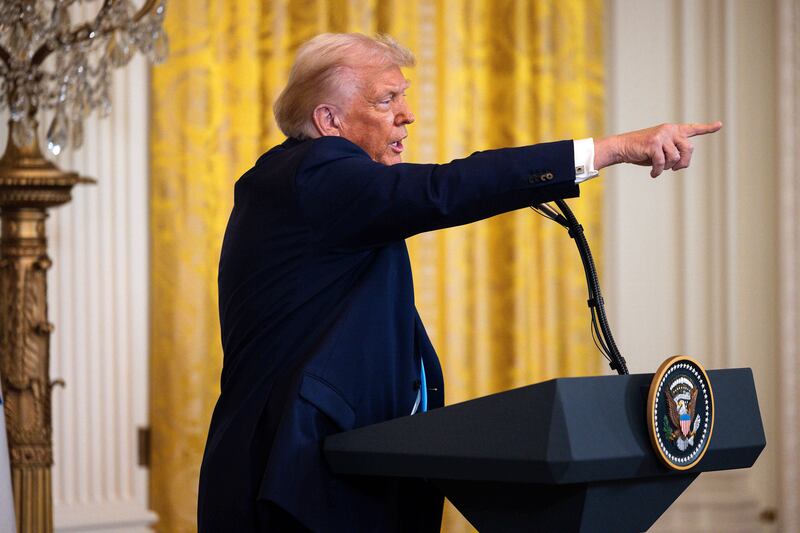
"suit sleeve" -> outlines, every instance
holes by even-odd
[[[440,165],[402,163],[390,166],[374,162],[355,144],[339,137],[324,137],[315,140],[303,165],[299,168],[295,182],[298,206],[321,243],[332,246],[371,246],[409,237],[417,233],[465,224],[509,211],[556,199],[579,196],[579,189],[575,182],[572,140],[530,146],[477,152],[468,157]]]

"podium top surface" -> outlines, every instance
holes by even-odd
[[[324,451],[333,472],[344,474],[462,480],[559,484],[672,475],[680,475],[661,464],[651,445],[647,430],[646,403],[652,374],[556,379],[331,436],[325,440]],[[687,472],[699,472],[751,467],[766,443],[751,369],[725,369],[708,371],[715,397],[715,424],[709,448],[700,463]]]

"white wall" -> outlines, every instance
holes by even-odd
[[[148,303],[149,275],[147,150],[148,122],[148,65],[141,57],[136,57],[126,69],[115,71],[112,115],[100,121],[95,112],[85,124],[84,148],[66,151],[53,160],[61,167],[97,179],[98,184],[75,187],[71,203],[51,210],[47,226],[53,268],[48,272],[48,295],[49,321],[56,325],[51,342],[51,379],[63,378],[67,387],[53,390],[54,459],[53,482],[55,526],[57,531],[146,531],[156,516],[147,508],[147,470],[137,465],[137,428],[148,425]],[[0,128],[0,146],[5,147],[7,128]],[[49,124],[47,116],[39,129],[44,132]]]
[[[67,388],[54,392],[53,408],[55,456],[54,483],[55,527],[61,531],[82,531],[99,528],[110,531],[140,531],[156,517],[147,510],[147,470],[137,465],[137,428],[148,425],[148,339],[149,241],[147,152],[148,138],[148,64],[138,55],[127,68],[115,72],[112,115],[101,121],[95,113],[87,122],[84,148],[61,156],[60,164],[97,179],[97,185],[79,187],[73,191],[73,203],[53,211],[48,229],[54,266],[49,275],[51,320],[56,326],[52,346],[52,376],[65,378]]]
[[[778,395],[779,328],[778,323],[778,201],[779,195],[777,97],[777,1],[737,0],[609,0],[607,42],[608,132],[625,131],[670,121],[703,122],[723,120],[723,131],[709,138],[696,137],[693,164],[689,170],[651,180],[646,170],[628,166],[606,171],[605,260],[604,283],[613,330],[632,372],[653,372],[664,358],[676,354],[690,354],[710,368],[752,366],[767,434],[768,447],[750,471],[703,475],[658,524],[665,530],[680,523],[702,531],[771,530],[776,526],[758,516],[777,507]]]

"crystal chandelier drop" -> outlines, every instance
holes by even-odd
[[[47,148],[56,156],[69,145],[78,149],[83,143],[83,120],[97,107],[102,117],[110,114],[112,70],[127,64],[137,51],[144,53],[153,63],[165,61],[168,51],[168,41],[162,25],[165,11],[165,0],[145,0],[139,8],[129,0],[1,0],[0,8],[0,110],[8,106],[12,126],[11,130],[13,143],[21,148],[32,144],[36,135],[36,113],[44,109],[53,110],[53,118],[47,130]],[[99,7],[93,19],[88,21],[72,21],[79,8],[79,4],[94,4]]]

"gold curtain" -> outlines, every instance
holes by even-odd
[[[413,81],[408,95],[418,120],[410,129],[406,161],[443,162],[479,149],[601,135],[603,111],[602,0],[471,1],[375,0],[258,1],[254,0],[169,0],[166,27],[172,44],[169,62],[153,69],[151,155],[151,413],[152,435],[151,505],[160,516],[159,532],[194,531],[198,472],[211,412],[217,396],[221,358],[216,293],[216,269],[223,231],[232,205],[232,184],[264,150],[283,140],[270,111],[300,43],[322,31],[386,32],[414,51],[419,64],[405,74]],[[417,236],[409,241],[419,310],[443,362],[449,403],[559,376],[598,373],[601,359],[590,338],[584,281],[577,252],[563,229],[526,209],[468,226]],[[601,179],[581,185],[581,199],[571,202],[597,254],[601,249]],[[444,529],[453,532],[471,529],[457,513],[447,508]]]

